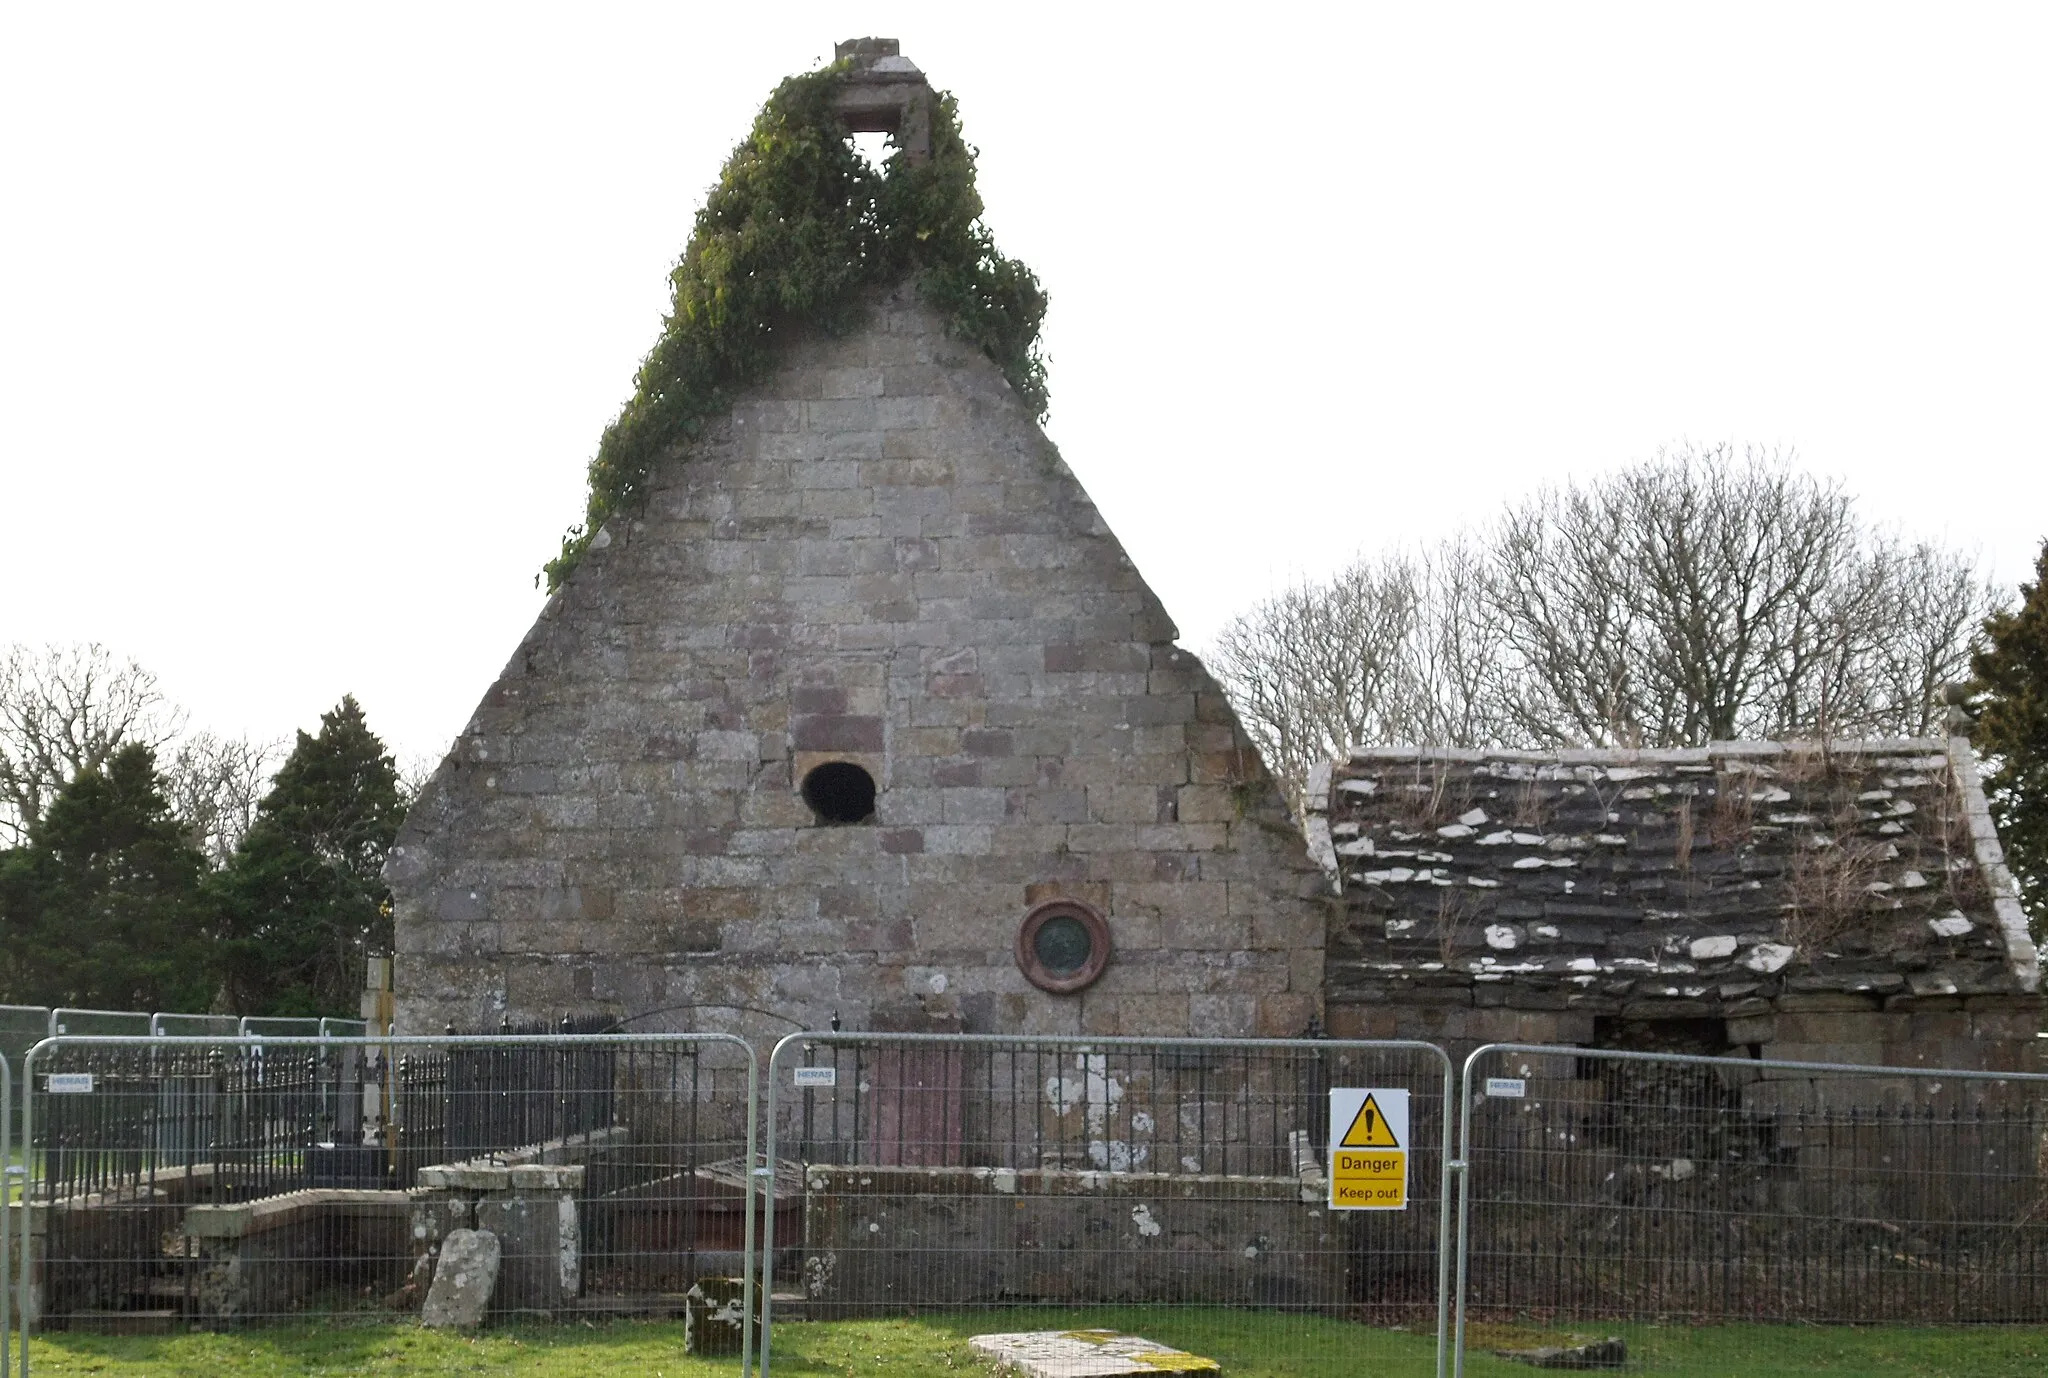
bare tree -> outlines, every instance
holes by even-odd
[[[1484,572],[1482,552],[1455,540],[1417,559],[1398,556],[1357,561],[1325,583],[1300,584],[1236,618],[1224,629],[1211,655],[1212,668],[1238,703],[1249,735],[1297,805],[1309,769],[1350,745],[1363,742],[1479,743],[1496,740],[1509,724],[1501,706],[1517,692],[1503,674],[1493,610],[1478,597]]]
[[[408,808],[415,802],[436,773],[444,758],[443,754],[412,751],[398,765],[399,798]]]
[[[1510,730],[1518,687],[1502,673],[1502,628],[1494,609],[1480,597],[1486,573],[1484,554],[1468,540],[1457,537],[1416,560],[1420,607],[1407,653],[1412,673],[1414,706],[1409,710],[1406,737],[1414,742],[1461,746],[1495,742]]]
[[[1883,549],[1893,571],[1887,585],[1891,601],[1881,617],[1890,634],[1879,638],[1872,657],[1876,696],[1883,707],[1879,721],[1915,736],[1939,735],[1946,709],[1942,694],[1946,686],[1973,678],[1971,657],[1988,617],[2007,606],[2001,592],[1970,558],[1925,544],[1903,547],[1894,542]]]
[[[1297,796],[1310,767],[1349,743],[1406,735],[1417,696],[1410,650],[1419,613],[1420,588],[1415,567],[1399,559],[1355,564],[1325,584],[1304,583],[1285,591],[1234,620],[1222,632],[1211,657],[1216,674],[1239,703],[1246,728],[1270,770]]]
[[[224,866],[251,825],[284,749],[281,742],[222,737],[203,729],[179,740],[164,767],[167,797],[193,845],[203,852],[214,867]]]
[[[1477,534],[1457,538],[1418,558],[1365,559],[1326,583],[1300,585],[1233,620],[1215,646],[1215,666],[1268,763],[1297,799],[1313,764],[1356,744],[1679,746],[1733,738],[1930,735],[1940,724],[1942,685],[1967,676],[1972,639],[1998,598],[1969,557],[1871,530],[1840,485],[1802,474],[1782,455],[1721,447],[1679,450],[1592,483],[1541,491]]]
[[[1972,634],[1997,601],[1969,558],[1874,531],[1858,519],[1842,486],[1800,473],[1783,456],[1722,446],[1671,453],[1587,487],[1544,492],[1505,515],[1495,535],[1486,600],[1494,606],[1512,655],[1541,691],[1514,709],[1528,737],[1565,744],[1678,746],[1739,738],[1925,734],[1939,721],[1941,684],[1966,675]]]
[[[1861,535],[1843,490],[1796,472],[1779,458],[1753,452],[1739,458],[1724,445],[1702,452],[1683,450],[1588,486],[1544,491],[1504,516],[1495,534],[1486,599],[1499,613],[1510,647],[1545,690],[1544,713],[1521,724],[1535,738],[1593,744],[1695,744],[1738,736],[1770,714],[1762,709],[1775,696],[1798,718],[1798,696],[1810,686],[1810,666],[1839,648],[1832,635],[1867,624],[1867,616],[1830,606]]]
[[[184,718],[160,693],[155,676],[132,660],[118,658],[98,643],[67,646],[50,645],[38,650],[16,643],[0,658],[0,836],[20,844],[54,795],[80,772],[101,767],[119,747],[132,742],[158,749],[177,735]]]

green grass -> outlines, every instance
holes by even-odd
[[[587,1375],[653,1375],[657,1378],[734,1378],[738,1361],[685,1358],[679,1324],[622,1323],[505,1329],[467,1338],[394,1325],[265,1328],[236,1333],[121,1338],[54,1332],[33,1340],[32,1373],[52,1378],[252,1378],[256,1375],[405,1375],[501,1375],[520,1378],[583,1378]],[[888,1373],[906,1378],[945,1378],[977,1372],[965,1337],[990,1330],[1102,1325],[1131,1331],[1219,1359],[1228,1378],[1423,1378],[1433,1372],[1431,1334],[1365,1328],[1325,1318],[1202,1310],[1104,1308],[1095,1310],[990,1312],[778,1326],[774,1372],[807,1378]],[[1912,1375],[1916,1378],[2036,1378],[2048,1370],[2048,1328],[1872,1328],[1738,1325],[1689,1327],[1587,1326],[1582,1335],[1624,1334],[1639,1371],[1702,1378],[1764,1374]],[[1466,1370],[1476,1378],[1524,1377],[1538,1370],[1494,1358],[1485,1349],[1560,1341],[1556,1332],[1478,1326]]]

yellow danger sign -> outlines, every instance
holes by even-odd
[[[1334,1088],[1330,1090],[1329,1205],[1332,1210],[1405,1210],[1407,1203],[1409,1093],[1403,1088]]]
[[[1394,1135],[1373,1093],[1368,1092],[1362,1104],[1339,1141],[1339,1148],[1387,1148],[1398,1149],[1404,1147]]]

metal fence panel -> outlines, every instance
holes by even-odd
[[[776,1315],[819,1320],[911,1312],[959,1330],[1034,1331],[1106,1325],[1189,1350],[1249,1343],[1255,1316],[1265,1360],[1278,1342],[1300,1363],[1365,1358],[1388,1337],[1363,1323],[1436,1335],[1439,1366],[1447,1349],[1450,1204],[1446,1189],[1453,1066],[1442,1049],[1423,1043],[807,1033],[784,1038],[771,1055],[764,1106],[768,1161],[762,1259],[764,1373],[771,1370]],[[1409,1092],[1409,1207],[1403,1211],[1331,1211],[1328,1201],[1329,1092],[1333,1087],[1396,1088]]]
[[[11,1378],[14,1329],[12,1324],[14,1231],[13,1224],[17,1176],[11,1118],[12,1096],[12,1066],[4,1051],[0,1051],[0,1378]]]
[[[48,1036],[50,1011],[47,1007],[0,1005],[0,1050],[16,1067],[29,1048]]]
[[[232,1037],[241,1033],[241,1021],[237,1016],[225,1014],[192,1014],[165,1012],[156,1012],[149,1016],[149,1034],[160,1036],[209,1036]],[[95,1032],[83,1029],[72,1032]]]
[[[756,1152],[756,1054],[742,1039],[716,1034],[504,1034],[423,1038],[251,1037],[52,1038],[34,1048],[23,1072],[21,1141],[34,1167],[23,1217],[29,1284],[21,1291],[39,1329],[233,1327],[276,1320],[401,1318],[420,1307],[439,1251],[455,1229],[491,1230],[502,1249],[493,1316],[584,1318],[681,1313],[685,1293],[705,1275],[729,1275],[751,1308],[755,1205],[745,1183]],[[743,1361],[751,1358],[750,1328],[740,1340]]]
[[[149,1012],[60,1007],[50,1010],[45,1037],[76,1036],[128,1036],[147,1035],[153,1032],[153,1018]]]
[[[322,1032],[323,1020],[311,1017],[278,1017],[244,1016],[237,1021],[234,1033],[240,1037],[318,1037]]]
[[[1803,1372],[1807,1362],[1785,1353],[1766,1327],[1747,1340],[1742,1325],[2048,1323],[2048,1076],[1784,1062],[1500,1044],[1475,1050],[1463,1068],[1456,1355],[1460,1374],[1466,1351],[1591,1345],[1604,1361],[1626,1349],[1630,1368],[1681,1368],[1704,1326],[1744,1352],[1744,1372]]]

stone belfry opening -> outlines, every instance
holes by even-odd
[[[835,45],[835,59],[853,64],[835,99],[835,110],[851,134],[888,134],[912,166],[928,163],[931,157],[931,106],[933,93],[922,72],[909,59],[902,56],[897,39],[868,37],[843,41]]]

